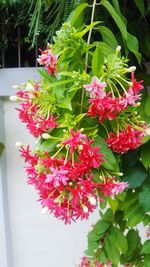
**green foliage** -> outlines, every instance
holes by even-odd
[[[1,142],[0,145],[0,157],[4,149],[4,146]]]

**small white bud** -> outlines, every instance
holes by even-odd
[[[95,206],[97,201],[96,200],[94,197],[90,197],[89,200],[90,203]]]
[[[82,128],[81,127],[80,132],[83,132],[84,130],[84,128]]]
[[[27,91],[30,92],[34,92],[35,90],[34,86],[30,83],[27,83],[26,88]]]
[[[20,99],[16,96],[11,96],[10,95],[9,100],[13,102],[16,102]]]
[[[121,172],[118,173],[119,176],[123,176],[123,173]]]
[[[87,206],[83,206],[83,210],[85,213],[89,213],[87,212],[89,211]]]
[[[22,147],[24,144],[20,142],[16,142],[15,145],[17,147]]]
[[[136,66],[132,66],[128,68],[127,71],[128,72],[134,72],[136,70]]]
[[[147,128],[145,131],[146,135],[150,135],[150,128]]]
[[[15,89],[19,89],[19,86],[17,85],[13,85],[12,88]]]
[[[136,104],[137,107],[141,105],[140,101],[139,103],[138,101]]]
[[[46,140],[49,139],[50,139],[50,135],[47,133],[43,133],[42,136],[42,138]]]
[[[117,46],[116,51],[118,54],[121,50],[121,46]]]
[[[48,207],[46,206],[42,208],[41,212],[42,214],[46,214],[48,211]]]

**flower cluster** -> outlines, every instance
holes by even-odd
[[[53,54],[51,50],[48,47],[47,49],[43,51],[44,50],[39,49],[41,53],[41,54],[38,58],[37,60],[40,65],[45,66],[48,71],[49,74],[54,75],[56,72],[57,60],[57,56]]]
[[[116,135],[112,132],[110,132],[109,136],[106,141],[108,145],[112,150],[114,152],[121,153],[125,153],[129,150],[131,149],[135,149],[140,145],[142,144],[141,140],[143,139],[144,135],[144,131],[134,129],[130,124],[128,124],[126,129],[122,130],[118,135]]]
[[[27,149],[21,146],[20,151],[21,155],[28,164],[25,168],[28,178],[28,183],[33,184],[39,193],[39,199],[44,209],[54,214],[57,218],[65,221],[65,223],[69,223],[73,220],[88,218],[89,214],[96,208],[100,193],[102,197],[107,196],[113,197],[117,194],[122,192],[128,185],[122,182],[116,182],[114,176],[109,182],[108,179],[100,184],[93,181],[93,170],[98,168],[102,165],[104,154],[99,153],[99,147],[93,145],[93,140],[88,140],[87,136],[78,130],[75,133],[71,128],[69,137],[60,143],[60,147],[54,156],[50,156],[47,151],[41,155],[38,152],[32,155],[28,145]]]
[[[21,122],[25,123],[27,128],[32,135],[36,138],[37,138],[42,135],[42,133],[46,132],[58,126],[56,122],[57,118],[54,118],[52,114],[49,114],[45,119],[44,115],[39,113],[39,109],[38,105],[34,103],[34,98],[38,97],[38,88],[39,88],[37,83],[33,86],[29,82],[24,90],[20,90],[16,93],[19,100],[21,100],[20,107],[15,109],[19,112],[19,118]]]
[[[26,124],[28,131],[36,138],[40,138],[39,143],[48,145],[42,150],[37,144],[36,152],[31,152],[29,146],[25,148],[22,144],[19,150],[27,165],[25,168],[28,178],[28,183],[34,185],[39,195],[43,213],[47,211],[54,214],[55,217],[69,223],[73,220],[88,218],[89,214],[94,211],[99,200],[103,201],[108,197],[113,198],[124,190],[129,187],[128,183],[118,180],[119,171],[107,168],[107,163],[105,157],[105,151],[101,151],[101,145],[95,143],[95,138],[97,134],[97,143],[101,134],[98,128],[97,123],[89,128],[85,128],[90,116],[91,118],[98,117],[99,124],[106,129],[108,136],[102,135],[105,145],[114,152],[121,153],[125,153],[130,149],[135,149],[139,146],[144,135],[143,126],[133,116],[132,108],[136,108],[137,102],[140,98],[139,90],[143,89],[142,81],[137,82],[132,72],[130,83],[126,82],[128,87],[121,92],[122,87],[117,89],[118,84],[113,88],[110,81],[104,78],[93,77],[91,83],[84,85],[85,81],[89,81],[90,77],[87,73],[82,75],[76,75],[75,81],[64,79],[60,80],[60,76],[56,75],[57,56],[53,54],[51,48],[48,48],[44,51],[40,50],[41,54],[38,58],[39,64],[46,67],[48,74],[53,75],[50,79],[35,83],[28,82],[17,91],[17,98],[20,102],[20,106],[17,110],[21,121]],[[76,105],[76,101],[72,101],[75,95],[74,91],[81,89],[90,92],[85,95],[83,92],[81,102]],[[66,122],[66,118],[70,116],[75,119],[73,123]],[[90,95],[89,104],[85,104],[84,97],[88,97]],[[73,83],[71,91],[67,84]],[[62,109],[69,109],[68,113],[62,112]],[[115,121],[117,127],[111,125],[112,121]],[[70,75],[70,73],[64,71],[63,75]],[[58,86],[62,86],[62,89],[57,90]],[[95,266],[101,266],[97,262]],[[82,113],[83,108],[85,109],[85,113]],[[73,116],[69,115],[72,110]],[[65,123],[62,122],[65,116]],[[123,124],[120,123],[123,117]],[[80,88],[76,88],[78,84]]]
[[[133,71],[131,77],[130,88],[126,90],[123,90],[123,95],[120,95],[119,91],[117,90],[119,97],[115,96],[113,90],[107,92],[107,83],[99,81],[97,77],[93,77],[91,83],[84,85],[85,89],[90,92],[90,100],[89,98],[90,105],[87,114],[92,117],[98,117],[99,123],[101,123],[105,120],[106,121],[116,120],[117,125],[117,133],[111,132],[108,133],[108,137],[106,141],[108,145],[112,150],[113,152],[122,153],[126,153],[130,149],[135,149],[142,144],[141,140],[143,139],[145,132],[144,128],[144,124],[139,128],[137,119],[136,122],[137,126],[135,128],[135,121],[133,126],[129,124],[129,123],[125,121],[125,115],[124,111],[127,111],[132,114],[128,108],[130,106],[136,107],[137,102],[136,101],[140,99],[139,91],[143,89],[142,81],[137,82],[135,78]],[[117,120],[123,114],[124,125],[124,129],[118,132],[119,127],[120,129],[120,124]],[[129,115],[128,116],[127,120],[129,120]],[[130,116],[131,124],[132,120]]]
[[[94,262],[90,263],[87,257],[85,255],[83,258],[82,256],[80,267],[103,267],[108,266],[106,267],[111,267],[112,265],[110,261],[111,260],[108,260],[107,265],[103,264],[104,263],[99,263],[97,259],[94,260]]]

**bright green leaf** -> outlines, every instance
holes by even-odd
[[[120,229],[116,227],[113,227],[111,230],[111,238],[112,242],[116,248],[117,248],[119,252],[126,253],[128,248],[128,246],[126,238]]]
[[[141,251],[141,254],[150,254],[150,240],[149,240],[145,241],[145,243],[143,245],[143,247]]]
[[[112,170],[118,170],[118,168],[116,160],[114,156],[114,155],[111,150],[107,145],[103,138],[101,138],[98,134],[97,137],[95,139],[94,145],[99,146],[100,148],[100,152],[103,153],[104,153],[104,157],[105,163],[104,161],[102,165],[106,168]]]
[[[108,27],[104,26],[100,26],[99,29],[100,32],[102,36],[104,42],[108,44],[108,45],[112,44],[111,45],[115,51],[115,49],[116,49],[118,45],[117,40],[112,32]]]
[[[149,267],[150,265],[150,254],[146,254],[144,257],[144,267]]]
[[[83,10],[87,7],[88,7],[88,4],[86,3],[82,3],[84,4],[80,4],[71,14],[68,19],[68,22],[69,20],[72,26],[75,24]]]
[[[94,22],[89,25],[82,31],[75,34],[75,36],[79,37],[80,39],[82,37],[95,26],[101,23],[100,21],[96,21]]]
[[[92,71],[93,75],[98,76],[99,73],[104,62],[103,54],[102,53],[99,43],[97,43],[97,45],[93,55],[92,62]]]
[[[115,267],[117,267],[120,259],[120,254],[119,252],[114,245],[110,236],[107,236],[106,241],[105,239],[105,244],[104,246],[108,256],[108,259],[113,263]]]

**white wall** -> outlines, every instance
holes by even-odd
[[[44,215],[41,214],[41,207],[37,200],[37,196],[33,187],[26,185],[26,175],[23,170],[23,162],[20,158],[15,145],[16,140],[25,143],[33,143],[33,138],[28,133],[23,125],[19,121],[17,117],[17,111],[14,110],[15,105],[7,100],[4,103],[5,114],[4,117],[5,121],[6,141],[7,178],[10,222],[13,254],[13,263],[10,267],[77,267],[83,254],[84,249],[86,249],[86,236],[93,222],[95,222],[98,218],[98,212],[96,212],[91,216],[89,221],[85,221],[74,223],[70,226],[66,226],[63,222],[56,220],[53,216],[48,214]]]

